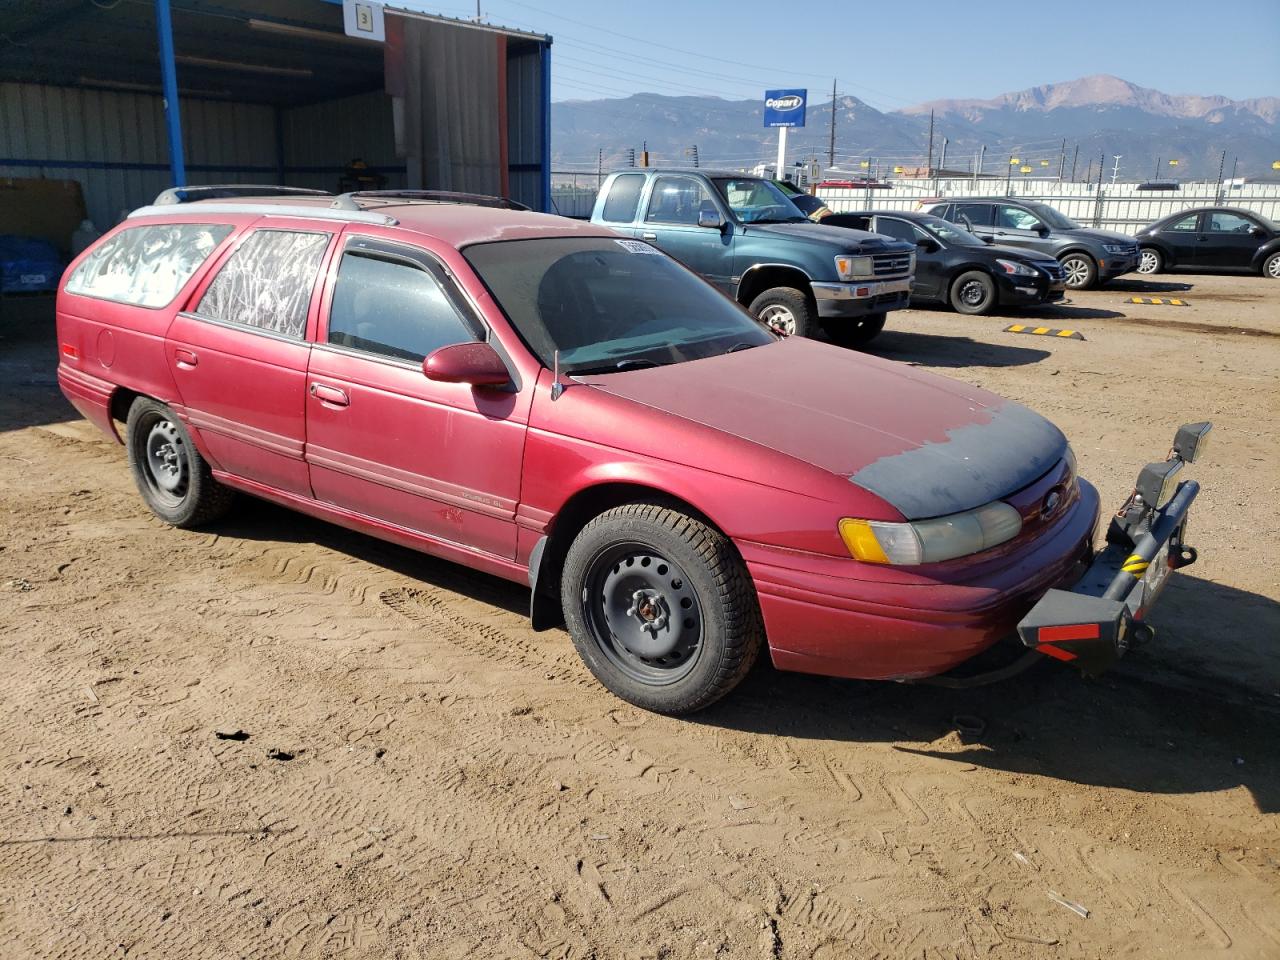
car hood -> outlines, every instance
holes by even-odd
[[[1122,243],[1128,245],[1134,244],[1134,237],[1123,233],[1093,228],[1077,228],[1069,230],[1060,231],[1063,235],[1082,237],[1108,243]]]
[[[583,378],[597,389],[783,453],[848,480],[885,500],[908,519],[923,519],[967,510],[1006,496],[1039,478],[1065,454],[1066,439],[1055,426],[1026,407],[983,390],[892,362],[801,338],[789,340],[693,362]]]
[[[847,227],[825,226],[818,223],[807,222],[803,223],[779,223],[775,224],[753,223],[744,225],[748,234],[761,234],[777,236],[790,240],[798,239],[828,243],[847,249],[854,246],[859,252],[868,253],[906,251],[913,249],[911,244],[876,234]]]
[[[1018,262],[1036,263],[1057,262],[1051,254],[1031,250],[995,245],[984,246],[985,251],[993,256]]]

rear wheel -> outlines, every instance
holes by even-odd
[[[585,526],[569,548],[562,575],[562,608],[575,648],[595,677],[614,694],[642,708],[668,714],[686,714],[705,707],[727,694],[742,680],[756,659],[764,639],[757,599],[744,563],[725,537],[704,523],[677,510],[653,504],[627,504],[602,513]]]
[[[1147,275],[1162,273],[1164,266],[1164,258],[1160,251],[1151,247],[1145,247],[1140,249],[1140,258],[1137,273]]]
[[[949,299],[953,309],[962,314],[971,315],[982,315],[990,312],[997,300],[997,294],[995,284],[992,278],[984,272],[976,270],[967,272],[959,276],[952,285]]]
[[[130,408],[126,425],[126,444],[129,464],[140,493],[150,509],[163,520],[177,527],[194,528],[215,520],[227,512],[234,500],[234,492],[215,482],[208,465],[193,444],[184,425],[167,406],[149,398],[137,398]]]
[[[1262,272],[1264,276],[1273,279],[1280,279],[1280,251],[1270,255],[1264,262]]]
[[[776,287],[764,291],[753,300],[749,309],[760,321],[778,333],[787,336],[812,336],[816,325],[816,310],[805,292],[792,287]]]
[[[1061,262],[1065,275],[1065,285],[1071,289],[1088,289],[1096,285],[1098,277],[1097,263],[1087,254],[1077,252],[1068,254],[1063,257]]]
[[[838,345],[849,347],[861,346],[871,341],[882,331],[886,323],[887,315],[884,311],[859,318],[841,319],[833,319],[823,323],[823,329],[830,341]]]

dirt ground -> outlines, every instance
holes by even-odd
[[[1280,336],[1280,284],[1253,277],[1171,277],[1120,282],[1031,319],[1084,331],[1085,342],[1003,333],[1012,317],[966,318],[938,310],[897,312],[873,351],[979,384],[1032,405],[1062,426],[1107,504],[1119,505],[1144,461],[1163,458],[1178,423],[1209,418],[1217,424],[1190,533],[1202,560],[1173,580],[1154,617],[1160,637],[1101,680],[1086,681],[1054,662],[999,686],[963,692],[756,671],[732,699],[688,721],[643,714],[597,688],[560,630],[534,635],[526,624],[527,591],[256,502],[204,533],[170,530],[144,512],[121,450],[78,419],[56,391],[48,303],[0,303],[0,957],[17,958],[765,958],[1280,957]],[[1127,296],[1182,295],[1191,306],[1132,306]]]

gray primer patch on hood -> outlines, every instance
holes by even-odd
[[[1015,492],[1043,475],[1065,454],[1067,439],[1056,426],[1022,405],[1010,401],[993,411],[990,422],[969,424],[949,431],[945,442],[927,444],[905,452],[883,458],[857,471],[849,480],[886,500],[909,520],[932,518],[972,509]]]

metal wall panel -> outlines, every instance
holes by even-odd
[[[397,159],[391,101],[391,97],[379,91],[282,111],[286,166],[291,169],[286,178],[286,184],[333,191],[337,188],[341,168],[357,157],[363,159],[368,166],[379,169],[386,176],[388,189],[405,187],[404,160]]]
[[[535,209],[540,209],[543,179],[544,133],[540,44],[511,42],[508,46],[507,76],[509,189],[512,198]]]

